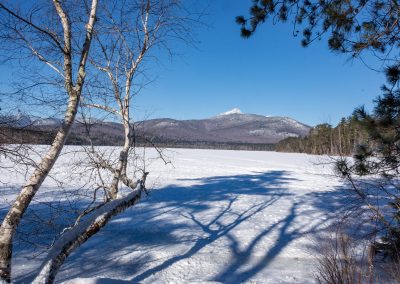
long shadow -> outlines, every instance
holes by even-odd
[[[163,260],[146,259],[149,268],[144,270],[146,263],[131,261],[118,266],[121,275],[128,277],[134,275],[138,266],[142,268],[141,273],[135,276],[131,281],[135,283],[140,282],[157,272],[164,270],[180,260],[189,258],[235,229],[236,227],[273,204],[282,197],[291,195],[284,184],[297,180],[290,177],[290,173],[285,171],[272,171],[270,172],[231,176],[220,176],[189,180],[196,185],[184,187],[172,185],[153,192],[136,207],[121,215],[120,219],[130,224],[129,229],[119,232],[129,234],[129,237],[118,236],[118,243],[113,243],[113,250],[117,252],[130,247],[144,251],[150,251],[158,246],[169,246],[175,244],[181,244],[185,242],[188,248],[185,252]],[[186,240],[177,239],[172,236],[180,230],[192,230],[199,227],[205,234]],[[79,250],[79,255],[94,256],[92,244],[82,246]],[[72,271],[78,257],[76,253],[65,265],[65,269]],[[244,196],[248,196],[252,201],[244,207],[234,208]],[[213,217],[206,220],[201,220],[201,213],[211,209]],[[168,219],[159,219],[171,214],[184,222],[177,223]],[[77,277],[81,274],[72,272],[59,280],[65,280]],[[109,259],[102,263],[111,268],[115,263],[111,254]],[[109,230],[113,231],[113,227],[118,225],[118,220],[113,224],[109,224]],[[102,238],[103,243],[108,234],[106,229]],[[154,229],[154,238],[147,236]],[[157,265],[151,266],[151,261],[156,261]],[[85,276],[90,276],[90,271],[86,271]],[[214,205],[218,203],[218,209]]]
[[[213,243],[217,240],[229,234],[229,232],[239,225],[275,202],[278,198],[272,198],[272,199],[257,206],[249,208],[242,213],[237,215],[237,217],[231,222],[225,225],[218,221],[223,218],[226,213],[230,211],[231,207],[235,200],[230,201],[228,206],[219,214],[209,222],[205,224],[196,219],[195,215],[191,213],[186,217],[201,227],[204,232],[207,233],[207,237],[200,238],[194,242],[194,243],[188,251],[181,255],[175,256],[165,261],[161,264],[149,269],[132,279],[134,283],[142,281],[155,273],[163,270],[181,260],[189,258],[197,253],[205,247]],[[218,225],[218,229],[212,229],[212,225]]]
[[[365,238],[369,238],[371,233],[376,228],[374,222],[370,222],[373,218],[371,212],[365,204],[352,189],[351,185],[344,183],[342,185],[333,187],[331,191],[323,192],[312,192],[307,194],[306,197],[315,209],[324,212],[328,215],[335,217],[332,223],[326,230],[333,237],[339,230],[360,241]],[[325,236],[325,239],[319,239],[320,242],[332,241]]]
[[[342,205],[341,195],[334,192],[307,194],[289,204],[289,213],[280,220],[267,226],[250,238],[250,243],[241,249],[240,241],[235,237],[235,231],[241,228],[245,228],[252,218],[283,198],[290,201],[294,193],[288,190],[288,183],[301,182],[291,176],[291,171],[268,171],[249,174],[228,176],[219,176],[187,180],[181,182],[191,182],[191,186],[170,185],[154,191],[140,203],[111,222],[100,232],[72,254],[63,267],[57,281],[64,281],[78,277],[110,276],[110,282],[114,273],[119,278],[131,279],[132,283],[142,282],[157,273],[164,271],[179,261],[193,257],[205,248],[222,239],[227,240],[228,245],[225,249],[233,256],[226,266],[213,280],[227,283],[248,280],[265,268],[278,256],[281,251],[295,239],[318,229],[319,224],[307,229],[294,228],[293,223],[299,216],[299,204],[306,203],[334,218],[337,209]],[[259,243],[273,231],[278,232],[278,238],[271,248],[264,252],[254,265],[250,261]],[[153,253],[173,245],[182,245],[186,248],[164,258],[155,258]],[[20,276],[16,282],[27,283],[32,278]],[[183,237],[182,232],[202,232],[190,237]],[[129,256],[135,251],[135,257]]]
[[[350,200],[342,197],[346,196],[341,187],[332,191],[307,194],[298,201],[293,203],[287,216],[281,220],[270,225],[252,239],[249,245],[244,249],[240,249],[240,243],[231,232],[236,227],[241,223],[270,206],[283,196],[292,195],[284,189],[278,193],[272,191],[269,200],[258,207],[254,207],[254,211],[250,213],[246,211],[239,215],[235,220],[228,224],[222,225],[218,220],[222,220],[231,209],[236,199],[232,199],[227,207],[211,221],[204,224],[196,218],[195,214],[191,213],[184,217],[191,220],[207,234],[206,238],[197,240],[192,247],[184,254],[173,257],[133,278],[132,281],[134,283],[142,281],[148,277],[167,268],[182,259],[189,258],[198,252],[206,246],[214,242],[221,237],[226,237],[230,242],[230,249],[233,253],[232,260],[225,269],[216,276],[213,280],[225,283],[241,283],[251,278],[269,265],[279,254],[282,250],[294,240],[305,235],[322,231],[326,228],[324,225],[335,218],[337,213],[344,208]],[[304,203],[311,204],[326,214],[327,217],[313,225],[306,228],[293,228],[291,227],[298,215],[297,210],[299,203]],[[279,234],[275,243],[255,264],[248,265],[255,250],[256,245],[273,230],[277,230]],[[256,192],[245,189],[242,194],[256,194]],[[279,183],[279,180],[271,180],[271,184],[276,187]],[[213,224],[219,224],[219,229],[211,229]],[[287,178],[286,181],[296,181],[295,179]],[[209,181],[213,181],[217,178],[210,178]],[[261,191],[260,194],[264,195],[266,191]],[[229,180],[231,177],[223,177]],[[243,270],[246,266],[247,264],[247,269]]]
[[[288,229],[293,221],[296,217],[296,208],[299,204],[294,203],[287,217],[273,224],[268,228],[257,235],[244,250],[240,250],[240,242],[232,235],[229,236],[230,246],[233,253],[232,262],[213,280],[225,283],[240,283],[245,281],[255,275],[269,264],[279,253],[283,248],[300,235],[298,231],[287,232]],[[254,265],[249,269],[239,272],[239,268],[246,266],[252,255],[257,244],[274,229],[280,225],[279,236],[275,244],[256,265]]]
[[[358,204],[352,195],[347,191],[345,187],[342,186],[333,188],[331,191],[315,192],[307,193],[291,205],[290,211],[285,218],[271,225],[256,236],[252,240],[244,249],[240,249],[240,241],[233,235],[228,235],[230,246],[232,252],[231,263],[220,272],[213,280],[225,283],[242,283],[248,280],[265,268],[275,259],[286,246],[296,239],[303,236],[312,234],[318,241],[321,236],[317,233],[324,232],[329,228],[331,224],[335,222],[339,214],[343,214]],[[313,209],[308,212],[303,210],[302,214],[317,212],[321,212],[325,215],[321,220],[317,220],[313,225],[302,227],[298,227],[294,226],[295,220],[299,218],[298,208],[302,205],[312,205]],[[273,230],[277,230],[279,233],[272,247],[267,250],[262,257],[258,258],[256,263],[250,263],[251,258],[256,252],[256,245]],[[318,247],[313,248],[318,250]]]
[[[266,173],[258,173],[251,175],[227,176],[210,177],[204,179],[190,180],[201,182],[198,186],[189,187],[194,203],[185,202],[183,206],[191,210],[186,214],[181,215],[190,220],[203,230],[206,236],[195,241],[191,247],[183,254],[172,257],[162,263],[143,272],[132,279],[134,283],[142,281],[155,273],[163,270],[180,261],[191,257],[210,244],[227,235],[239,225],[274,203],[283,196],[290,195],[283,186],[286,182],[296,180],[288,177],[288,173],[283,171],[274,171]],[[225,201],[229,204],[209,221],[202,221],[196,218],[196,214],[208,207],[212,201]],[[233,209],[234,204],[237,202],[238,196],[248,195],[262,197],[262,201],[257,204],[252,204],[247,208],[239,213],[236,213]],[[224,219],[230,215],[236,215],[231,222],[227,222]],[[178,205],[182,206],[182,202]]]

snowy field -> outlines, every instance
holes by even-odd
[[[57,283],[232,283],[314,283],[315,257],[318,253],[326,229],[346,202],[340,181],[332,175],[329,159],[309,155],[266,152],[178,149],[169,149],[166,153],[172,164],[165,165],[159,160],[155,160],[146,168],[150,173],[148,183],[151,193],[136,206],[119,216],[70,256],[58,275]],[[17,283],[29,283],[33,276],[42,256],[27,259],[26,255],[32,256],[32,252],[22,244],[17,246],[13,272]],[[14,193],[13,187],[18,188],[24,180],[23,174],[3,170],[0,176],[3,183],[0,210],[2,217],[7,207],[6,200],[12,200]],[[32,207],[41,202],[58,202],[57,194],[62,194],[66,187],[84,187],[83,179],[76,178],[56,194],[52,193],[56,183],[53,179],[47,179]],[[67,174],[63,171],[64,164],[73,160],[72,154],[63,154],[57,164],[53,175],[62,181]],[[66,147],[67,153],[73,147]]]

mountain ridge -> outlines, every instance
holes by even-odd
[[[267,116],[243,113],[240,109],[235,108],[231,110],[209,118],[201,119],[196,119],[180,120],[168,118],[162,118],[146,120],[139,123],[141,130],[156,137],[163,137],[169,139],[192,141],[226,142],[245,143],[276,143],[288,137],[302,137],[307,135],[312,127],[307,125],[289,117],[277,116]]]
[[[146,120],[135,123],[135,129],[137,137],[143,137],[157,141],[170,141],[181,142],[183,141],[191,143],[199,142],[214,143],[239,143],[262,144],[274,144],[288,137],[302,137],[307,135],[310,131],[311,127],[292,118],[284,116],[267,116],[255,114],[244,113],[238,108],[233,109],[205,119],[191,119],[181,120],[169,118],[159,118]],[[4,117],[0,117],[0,123],[8,120],[5,126],[17,128],[26,127],[30,129],[44,131],[55,131],[62,123],[62,119],[52,118],[38,118],[34,119],[22,114],[16,116]],[[115,141],[123,140],[123,128],[120,123],[103,121],[93,120],[91,130],[91,135],[97,139],[102,140],[104,136]],[[74,125],[72,130],[72,134],[83,139],[86,132],[84,124],[78,119]]]

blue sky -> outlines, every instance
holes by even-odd
[[[365,104],[367,109],[371,109],[372,101],[380,92],[380,87],[384,82],[384,76],[368,68],[359,60],[349,60],[348,56],[333,54],[328,50],[326,40],[313,43],[308,49],[300,46],[301,37],[293,37],[291,23],[272,25],[270,21],[262,25],[254,36],[247,40],[240,38],[240,28],[235,22],[235,16],[242,14],[246,14],[251,0],[211,0],[200,2],[193,1],[195,5],[205,5],[209,3],[207,14],[203,19],[205,24],[195,28],[194,38],[198,41],[196,47],[179,44],[174,44],[174,49],[179,55],[172,58],[160,57],[161,63],[151,69],[151,77],[156,77],[155,81],[144,89],[135,100],[134,115],[136,120],[165,117],[179,119],[197,119],[210,117],[234,108],[240,108],[243,112],[267,115],[288,116],[310,125],[325,123],[336,124],[340,118],[350,115],[355,107]],[[12,75],[10,66],[4,65],[0,67],[0,83],[3,90]],[[372,65],[374,60],[366,58]]]
[[[269,22],[263,25],[252,38],[245,40],[240,37],[239,28],[234,21],[235,16],[246,13],[251,1],[216,0],[211,2],[205,21],[210,27],[197,27],[196,38],[199,42],[196,47],[179,47],[178,52],[183,54],[163,63],[156,71],[158,79],[138,96],[136,110],[139,117],[167,117],[179,119],[206,118],[236,107],[247,113],[288,116],[310,125],[326,122],[336,124],[341,117],[350,115],[355,107],[364,104],[371,109],[373,99],[379,94],[380,87],[384,82],[384,76],[368,68],[359,60],[349,60],[348,56],[333,54],[328,50],[326,41],[322,40],[307,48],[302,48],[300,44],[301,38],[292,36],[292,27],[290,23],[273,25]]]

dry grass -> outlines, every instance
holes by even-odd
[[[332,235],[328,244],[321,248],[321,254],[317,257],[318,263],[316,278],[319,283],[334,284],[367,284],[380,283],[384,284],[389,283],[400,283],[400,270],[399,263],[390,262],[389,260],[382,261],[378,261],[375,249],[370,240],[358,240],[353,238],[341,231],[337,231]]]

